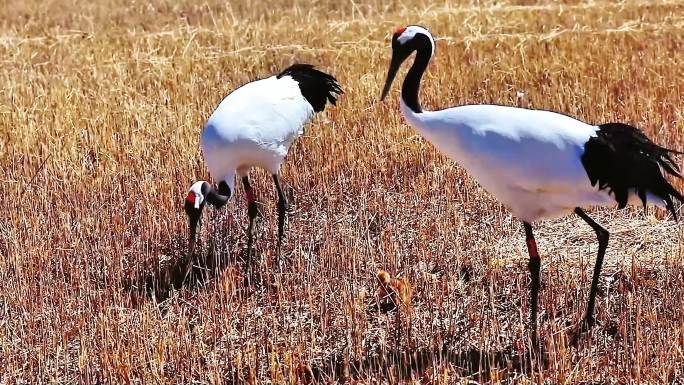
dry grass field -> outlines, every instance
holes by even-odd
[[[583,316],[597,245],[593,231],[575,216],[537,224],[543,271],[539,321],[546,361],[534,363],[527,358],[528,274],[523,227],[457,165],[445,158],[403,122],[398,110],[398,85],[384,104],[378,101],[390,55],[389,38],[397,25],[426,24],[438,39],[436,57],[426,75],[422,96],[424,106],[431,109],[466,103],[492,103],[558,110],[592,123],[623,121],[639,126],[660,145],[684,150],[684,2],[643,0],[620,2],[447,1],[161,0],[4,0],[0,10],[0,256],[0,383],[52,382],[67,383],[402,383],[437,384],[477,382],[624,382],[661,383],[684,380],[684,228],[663,211],[638,209],[591,211],[612,233],[597,303],[598,326],[575,348],[568,346],[567,335]],[[223,210],[206,209],[199,257],[186,261],[186,219],[181,204],[191,181],[208,177],[198,146],[201,125],[226,94],[247,81],[272,74],[294,62],[310,62],[336,75],[346,92],[336,105],[317,117],[291,151],[282,173],[293,203],[283,251],[287,261],[281,270],[271,264],[276,242],[276,197],[268,174],[252,172],[261,208],[255,245],[258,261],[250,271],[243,260],[247,219],[242,189]],[[409,281],[414,292],[409,304],[388,312],[376,297],[378,269]]]

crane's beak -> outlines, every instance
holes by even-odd
[[[413,50],[407,47],[402,46],[398,43],[395,40],[392,44],[392,56],[387,76],[381,97],[381,101],[383,101],[389,92],[393,81],[399,69],[402,64],[411,54]]]
[[[191,256],[194,254],[196,242],[196,237],[197,231],[201,217],[203,205],[197,208],[191,203],[186,201],[185,206],[185,210],[188,217],[189,230],[188,249],[188,255]]]
[[[388,72],[380,100],[384,101],[391,88],[392,83],[403,61],[393,51],[393,55],[390,64]]]
[[[196,243],[196,234],[198,226],[199,221],[199,217],[198,219],[194,219],[190,218],[189,221],[189,230],[188,251],[188,255],[191,256],[194,254],[195,247]]]

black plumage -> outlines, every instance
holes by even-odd
[[[277,79],[286,76],[291,76],[299,85],[300,90],[305,99],[309,102],[315,111],[319,112],[323,111],[327,102],[335,105],[337,96],[344,93],[341,87],[335,77],[319,70],[315,69],[313,65],[309,64],[297,63],[287,68],[277,75]]]
[[[598,184],[599,189],[612,193],[620,208],[624,208],[627,204],[629,196],[632,191],[646,204],[647,194],[649,193],[663,200],[675,219],[677,218],[673,200],[676,199],[684,203],[684,198],[665,178],[663,170],[668,174],[682,178],[680,172],[671,155],[678,152],[660,146],[654,143],[637,128],[626,124],[618,123],[609,123],[598,126],[597,136],[593,137],[586,143],[581,160],[593,187]]]

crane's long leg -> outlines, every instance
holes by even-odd
[[[533,233],[531,224],[527,222],[523,222],[526,235],[526,242],[530,260],[529,258],[528,268],[531,276],[530,295],[530,304],[531,308],[530,315],[530,327],[532,331],[532,342],[534,349],[538,349],[537,328],[538,298],[538,293],[540,285],[540,275],[541,261]]]
[[[284,231],[285,218],[288,205],[287,200],[283,191],[280,184],[279,175],[277,174],[273,174],[273,178],[276,189],[278,196],[278,231],[277,254],[278,258],[280,258],[280,253]]]
[[[245,192],[246,198],[248,202],[248,211],[249,223],[247,231],[248,235],[247,254],[247,259],[251,261],[251,256],[253,236],[253,224],[255,219],[257,215],[257,210],[256,197],[253,189],[250,185],[248,176],[242,177],[242,181]]]
[[[586,313],[582,330],[585,331],[590,329],[595,323],[594,313],[595,299],[597,291],[599,277],[601,272],[604,257],[607,247],[609,239],[609,232],[589,217],[581,208],[577,207],[574,212],[582,218],[585,222],[591,226],[596,233],[599,245],[596,261],[594,269],[591,287]]]

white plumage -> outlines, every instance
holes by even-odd
[[[445,154],[466,168],[471,175],[488,191],[495,196],[520,220],[531,222],[539,219],[560,217],[573,211],[577,206],[594,205],[614,205],[615,201],[604,191],[592,186],[580,159],[589,138],[595,136],[598,128],[558,113],[540,110],[531,110],[495,105],[470,105],[435,111],[413,112],[402,100],[401,110],[407,122],[420,130],[421,134]]]
[[[392,40],[392,57],[381,99],[385,98],[400,66],[415,51],[415,59],[403,82],[400,106],[404,119],[442,152],[461,165],[488,191],[507,207],[524,225],[530,261],[531,285],[531,317],[533,344],[537,345],[536,330],[537,298],[540,280],[540,259],[530,223],[543,218],[556,218],[573,211],[592,227],[597,235],[599,246],[586,315],[581,332],[594,324],[594,306],[599,276],[609,236],[609,232],[596,223],[581,209],[587,205],[617,205],[621,208],[632,203],[653,203],[666,207],[676,219],[674,199],[684,203],[684,198],[664,177],[663,171],[674,176],[681,176],[671,156],[674,151],[658,146],[637,129],[626,124],[611,123],[594,126],[556,112],[492,105],[466,105],[435,111],[422,111],[418,97],[421,78],[434,53],[434,39],[427,29],[419,26],[411,26],[395,31]]]
[[[304,125],[314,116],[314,109],[303,96],[296,81],[291,76],[275,77],[271,77],[246,84],[226,96],[208,120],[203,130],[201,138],[201,148],[209,173],[219,181],[226,181],[233,192],[236,172],[239,177],[247,176],[251,167],[260,167],[272,174],[277,174],[294,140],[302,134]]]
[[[302,134],[304,125],[313,117],[314,113],[322,111],[328,102],[335,104],[336,97],[343,92],[335,78],[307,64],[294,64],[277,75],[245,84],[226,96],[207,121],[202,132],[200,145],[209,173],[219,182],[216,190],[208,182],[198,181],[193,184],[185,200],[185,210],[188,215],[190,229],[189,252],[194,252],[196,232],[204,205],[208,202],[218,208],[223,206],[235,192],[235,175],[241,178],[248,203],[249,220],[247,254],[251,253],[253,221],[257,214],[256,197],[248,179],[249,171],[254,167],[262,168],[272,174],[278,197],[278,255],[282,240],[287,201],[280,185],[279,176],[280,167],[294,141]]]

